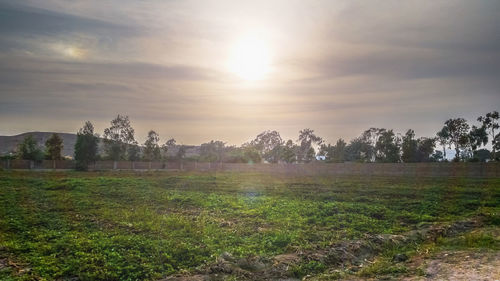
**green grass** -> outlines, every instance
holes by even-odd
[[[10,268],[0,269],[0,280],[29,280],[34,277],[49,280],[77,277],[81,280],[153,280],[184,270],[192,270],[196,267],[212,261],[223,252],[229,252],[238,257],[257,255],[267,257],[300,249],[312,249],[324,247],[341,240],[359,238],[368,233],[399,233],[410,230],[422,223],[447,222],[486,212],[494,221],[498,221],[500,194],[500,179],[443,179],[332,177],[323,176],[313,177],[274,176],[244,173],[89,173],[63,172],[37,173],[0,171],[0,258],[6,257],[32,269],[28,274],[18,275]],[[308,263],[293,269],[297,276],[321,272],[326,268],[321,263]]]
[[[455,250],[480,249],[500,251],[500,232],[498,228],[484,228],[474,231],[466,233],[462,235],[456,237],[444,238],[438,238],[436,245],[437,248],[444,250]]]

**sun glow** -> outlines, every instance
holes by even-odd
[[[57,54],[62,56],[68,59],[82,59],[86,57],[87,55],[87,50],[73,45],[61,43],[57,44],[52,45],[52,48]]]
[[[271,57],[269,47],[263,39],[256,37],[245,37],[234,45],[229,62],[229,70],[243,79],[251,81],[264,79],[271,70]]]

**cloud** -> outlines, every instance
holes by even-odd
[[[408,79],[444,78],[451,77],[474,78],[485,78],[493,82],[498,82],[497,76],[500,76],[500,55],[486,55],[474,53],[446,52],[438,52],[430,50],[414,49],[397,49],[388,47],[386,50],[377,52],[369,51],[365,53],[356,55],[334,56],[336,55],[310,60],[296,60],[289,63],[292,67],[306,69],[309,71],[309,75],[317,79],[331,79],[336,77],[349,76],[366,76],[389,77],[394,80]]]
[[[139,135],[145,135],[150,128],[192,144],[219,137],[236,145],[265,129],[277,129],[286,137],[294,138],[299,129],[311,127],[331,142],[340,136],[349,139],[370,126],[394,128],[402,132],[413,127],[420,135],[433,135],[447,117],[460,116],[473,120],[480,114],[497,109],[500,71],[500,4],[495,1],[376,1],[256,1],[242,4],[231,1],[95,1],[27,0],[22,3],[0,0],[0,115],[1,127],[17,132],[30,129],[75,131],[83,120],[91,119],[101,130],[117,113],[130,115]],[[233,79],[224,67],[232,43],[251,30],[264,30],[273,49],[275,71],[268,79],[252,84]]]
[[[67,14],[57,12],[13,3],[6,3],[2,1],[0,4],[0,33],[17,36],[48,35],[54,35],[75,32],[98,34],[105,36],[128,35],[135,34],[139,31],[135,27],[122,25],[105,21]]]
[[[216,71],[209,69],[178,65],[166,65],[138,62],[101,62],[71,61],[18,57],[0,57],[3,63],[0,66],[0,71],[5,82],[22,81],[29,82],[29,78],[37,75],[49,77],[59,80],[63,77],[79,77],[93,79],[130,79],[134,80],[139,79],[185,80],[203,80],[216,79]]]

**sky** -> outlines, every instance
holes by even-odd
[[[143,142],[150,128],[158,131],[163,142],[172,137],[183,144],[199,144],[214,139],[238,145],[251,139],[264,130],[278,130],[283,138],[296,140],[300,129],[311,128],[328,142],[333,143],[340,137],[350,140],[369,127],[391,128],[401,133],[412,127],[418,136],[433,136],[448,118],[465,117],[472,125],[478,116],[500,108],[500,1],[355,1],[351,0],[305,1],[215,1],[49,0],[0,0],[0,135],[12,135],[29,131],[75,132],[89,119],[100,134],[117,114],[129,115],[139,141]]]

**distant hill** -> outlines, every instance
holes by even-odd
[[[10,153],[14,153],[17,149],[18,144],[21,143],[26,136],[31,134],[35,139],[41,147],[44,147],[46,140],[55,132],[28,132],[22,134],[11,136],[0,136],[0,155],[6,155]],[[74,157],[74,146],[76,142],[76,134],[66,133],[57,133],[63,140],[64,147],[62,152],[63,156],[67,156]],[[186,147],[186,157],[194,157],[199,155],[200,151],[200,146],[194,146],[190,145]],[[167,153],[171,156],[175,156],[180,146],[176,145],[171,149]],[[103,149],[103,142],[101,141],[99,145],[99,153],[102,153]]]
[[[26,136],[31,135],[33,136],[41,147],[44,147],[46,140],[55,132],[28,132],[22,134],[11,136],[0,136],[0,155],[5,155],[10,153],[14,153],[17,149],[18,144],[21,143]],[[69,156],[73,157],[74,153],[74,146],[76,142],[76,134],[66,133],[57,133],[63,140],[64,147],[62,152],[63,156]]]

